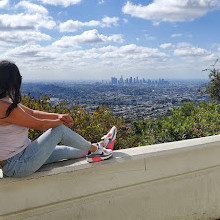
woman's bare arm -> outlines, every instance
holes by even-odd
[[[60,114],[54,113],[49,113],[41,111],[31,109],[21,104],[18,105],[27,113],[37,118],[42,119],[58,119]]]
[[[51,119],[43,119],[37,118],[25,111],[22,107],[18,105],[19,106],[15,108],[7,118],[3,119],[2,120],[2,121],[10,124],[14,124],[22,126],[39,130],[44,130],[55,127],[62,124],[65,124],[64,120],[61,119],[63,118]],[[4,103],[1,107],[4,112],[6,112],[10,104],[8,103]]]
[[[33,110],[21,104],[18,105],[27,113],[36,118],[41,119],[59,119],[63,121],[65,125],[70,127],[73,126],[73,119],[67,114],[50,113],[45,112],[36,110]]]

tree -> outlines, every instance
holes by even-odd
[[[205,69],[202,71],[210,71],[209,76],[210,81],[206,87],[205,87],[204,91],[201,91],[201,93],[204,93],[209,94],[210,98],[213,100],[218,100],[216,101],[220,102],[220,69],[216,69],[215,67],[218,61],[218,59],[217,58],[214,64],[213,64],[211,69]]]

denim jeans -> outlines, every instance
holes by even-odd
[[[37,139],[31,143],[28,147],[21,152],[14,156],[6,160],[5,159],[6,165],[2,168],[3,172],[6,176],[15,177],[24,177],[33,173],[39,169],[42,165],[62,160],[67,159],[79,158],[85,156],[90,148],[91,143],[87,141],[82,137],[64,125],[61,125],[54,128],[48,130]],[[66,146],[61,145],[57,146],[57,144],[62,141]]]

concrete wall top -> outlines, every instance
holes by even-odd
[[[214,144],[216,147],[216,143],[220,148],[220,135],[214,135],[216,136],[211,136],[199,138],[185,140],[165,143],[138,147],[134,148],[130,148],[119,150],[114,151],[113,157],[108,160],[100,162],[94,163],[88,163],[84,158],[64,161],[56,163],[45,165],[37,172],[25,178],[18,178],[20,179],[12,178],[6,178],[0,179],[0,184],[6,184],[10,182],[22,181],[25,180],[39,178],[41,177],[55,175],[62,173],[66,173],[84,169],[94,168],[98,166],[104,166],[108,164],[113,164],[131,160],[136,160],[144,158],[157,157],[170,154],[170,155],[183,152],[189,152],[193,151],[197,149],[207,148],[211,148]]]

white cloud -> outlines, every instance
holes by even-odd
[[[103,18],[102,21],[101,27],[102,25],[102,27],[106,27],[117,26],[118,24],[118,22],[119,18],[117,17],[109,17],[107,16]]]
[[[95,27],[99,26],[102,27],[106,27],[117,26],[119,18],[117,17],[109,17],[105,16],[101,21],[93,20],[87,22],[83,22],[76,20],[69,20],[60,24],[59,29],[60,27],[60,32],[75,32],[82,28],[83,27]]]
[[[10,0],[0,0],[0,9],[3,8],[4,8],[8,5],[9,1]]]
[[[123,36],[120,34],[114,34],[116,35],[112,35],[108,37],[107,36],[108,41],[111,41],[117,43],[123,43],[124,41]]]
[[[95,47],[90,49],[80,48],[61,48],[53,44],[49,46],[42,46],[34,44],[28,44],[26,45],[9,49],[6,53],[1,55],[1,57],[13,59],[15,61],[24,68],[28,69],[28,75],[31,69],[32,79],[34,73],[39,78],[39,72],[42,73],[41,77],[51,78],[49,74],[55,78],[60,79],[60,72],[62,71],[62,77],[65,78],[77,77],[80,70],[80,77],[84,76],[88,78],[88,72],[94,71],[96,79],[100,75],[101,79],[103,75],[103,70],[110,77],[116,68],[125,73],[137,72],[139,73],[146,74],[146,69],[151,72],[155,70],[155,66],[157,66],[155,73],[163,72],[165,74],[169,69],[172,73],[170,76],[175,73],[174,69],[178,66],[185,71],[192,69],[192,65],[196,69],[198,67],[201,72],[201,63],[214,60],[214,55],[204,49],[191,46],[182,47],[175,51],[175,55],[182,57],[181,64],[175,62],[171,60],[169,55],[157,48],[151,48],[132,44],[120,46],[114,46],[110,45],[102,47]],[[69,39],[66,39],[62,42],[64,43]],[[165,43],[168,45],[171,47],[170,43]],[[195,62],[196,68],[194,65]]]
[[[113,66],[114,64],[114,63],[110,61],[104,61],[106,60],[102,61],[102,64],[106,66]]]
[[[26,10],[26,12],[31,13],[29,14],[35,13],[33,14],[38,13],[47,15],[48,14],[48,10],[44,7],[36,4],[31,3],[27,1],[22,1],[18,3],[15,7],[16,8],[22,8]]]
[[[81,63],[82,62],[93,63],[93,65],[95,65],[94,63],[100,64],[100,68],[102,68],[102,65],[108,66],[106,65],[117,64],[121,66],[119,67],[125,66],[135,68],[138,66],[133,63],[139,64],[143,65],[145,69],[147,63],[151,63],[164,62],[165,59],[167,59],[167,55],[164,53],[160,52],[157,48],[153,48],[141,47],[134,44],[129,44],[131,45],[126,45],[119,47],[111,46],[111,45],[104,47],[98,48],[94,48],[87,50],[78,50],[70,52],[64,52],[63,54],[63,58],[62,58],[65,62],[69,62],[70,59],[72,62],[79,59]]]
[[[165,44],[161,44],[160,47],[160,48],[164,49],[173,48],[175,46],[171,43],[163,43]]]
[[[80,62],[79,61],[78,66],[84,67],[88,65],[88,63],[84,62]]]
[[[162,59],[168,56],[165,53],[161,52],[156,48],[151,48],[138,46],[134,44],[131,44],[129,45],[122,46],[118,48],[114,48],[114,50],[110,51],[104,53],[101,57],[105,59],[115,59],[119,58],[122,60],[120,61],[127,60],[134,61],[138,62],[143,61],[149,60],[148,61],[156,59]]]
[[[177,37],[181,37],[183,35],[180,33],[175,33],[177,34],[172,34],[171,37],[173,38]]]
[[[123,42],[123,39],[121,35],[118,35],[106,36],[102,34],[99,34],[97,30],[95,29],[93,30],[91,30],[83,32],[81,35],[69,36],[64,36],[59,40],[53,43],[53,45],[66,48],[71,47],[77,47],[79,43],[80,44],[91,44],[106,43],[111,41],[120,43]]]
[[[16,63],[20,63],[25,69],[29,69],[28,74],[29,75],[31,71],[36,71],[36,72],[38,76],[37,78],[39,78],[39,71],[40,69],[40,73],[44,68],[52,70],[56,66],[57,69],[58,67],[58,61],[56,61],[59,55],[60,54],[52,50],[49,50],[50,48],[40,46],[40,45],[28,43],[28,44],[16,47],[12,49],[8,49],[6,53],[3,55],[4,59],[8,59],[16,61]]]
[[[15,31],[11,32],[7,31],[1,31],[0,34],[0,42],[11,44],[24,43],[39,41],[47,41],[51,40],[51,37],[49,35],[41,33],[38,31],[33,31],[29,30],[27,31]]]
[[[100,48],[98,48],[98,51],[105,52],[110,52],[115,50],[118,48],[115,46],[110,45]],[[97,50],[97,49],[96,48],[96,50]]]
[[[79,46],[78,47],[78,42],[76,40],[73,36],[63,36],[61,39],[54,42],[53,41],[53,46],[55,46],[59,48],[59,47],[62,48],[78,48]]]
[[[42,51],[42,47],[40,45],[36,45],[26,44],[28,45],[21,46],[8,50],[6,54],[7,56],[18,57],[33,57],[37,55],[38,53]]]
[[[179,48],[174,50],[174,55],[176,56],[187,57],[191,57],[206,56],[211,54],[210,52],[205,49],[196,47],[187,47],[183,48]]]
[[[199,58],[199,62],[201,61],[210,60],[210,58],[214,56],[214,53],[212,53],[209,51],[203,48],[193,46],[192,44],[185,42],[181,42],[176,45],[176,49],[173,51],[173,55],[176,56],[178,56],[186,60],[188,60],[188,62],[194,62],[194,58],[198,60]]]
[[[128,19],[123,18],[123,22],[126,23],[128,23]]]
[[[177,48],[190,47],[191,47],[193,46],[189,43],[185,42],[181,42],[177,44]]]
[[[148,34],[143,35],[145,36],[146,40],[155,40],[157,38]]]
[[[59,29],[60,27],[60,32],[75,32],[81,28],[86,26],[89,27],[93,27],[101,25],[99,21],[92,20],[88,22],[81,22],[77,20],[76,21],[72,20],[69,20],[65,22],[60,24]]]
[[[77,42],[83,44],[90,44],[103,43],[107,41],[108,39],[109,38],[103,35],[104,34],[99,34],[97,30],[93,29],[95,30],[91,30],[83,32],[81,35],[77,35],[72,37],[73,40]]]
[[[123,13],[128,14],[134,17],[137,17],[149,20],[151,20],[157,25],[161,22],[174,22],[187,21],[191,21],[206,14],[207,13],[211,10],[218,7],[220,4],[218,0],[165,0],[167,1],[161,0],[153,0],[153,2],[152,3],[145,6],[141,5],[136,5],[128,1],[124,6],[122,9]]]
[[[147,63],[152,63],[163,62],[167,57],[166,53],[161,52],[156,48],[141,47],[134,44],[126,45],[119,47],[109,45],[109,46],[99,48],[85,49],[73,48],[69,51],[65,48],[57,49],[57,45],[52,45],[45,47],[35,44],[29,44],[21,46],[10,49],[5,53],[3,57],[7,57],[15,59],[20,60],[24,59],[27,63],[31,62],[31,65],[36,66],[36,70],[40,65],[39,64],[43,62],[51,68],[52,70],[54,65],[55,65],[59,68],[71,65],[80,66],[85,66],[89,64],[96,65],[93,63],[100,63],[100,65],[106,65],[117,64],[121,66],[131,66],[135,63],[143,64],[145,69]]]
[[[48,17],[40,14],[29,14],[19,13],[21,14],[16,14],[12,15],[6,14],[0,15],[0,30],[3,31],[20,30],[24,30],[37,29],[41,27],[48,28],[46,29],[51,29],[55,26],[55,22]]]
[[[68,6],[77,4],[81,2],[81,0],[37,0],[40,1],[44,4],[54,5],[56,6],[60,5],[65,7],[69,7]]]
[[[100,5],[105,3],[105,1],[103,0],[99,0],[98,3]]]

